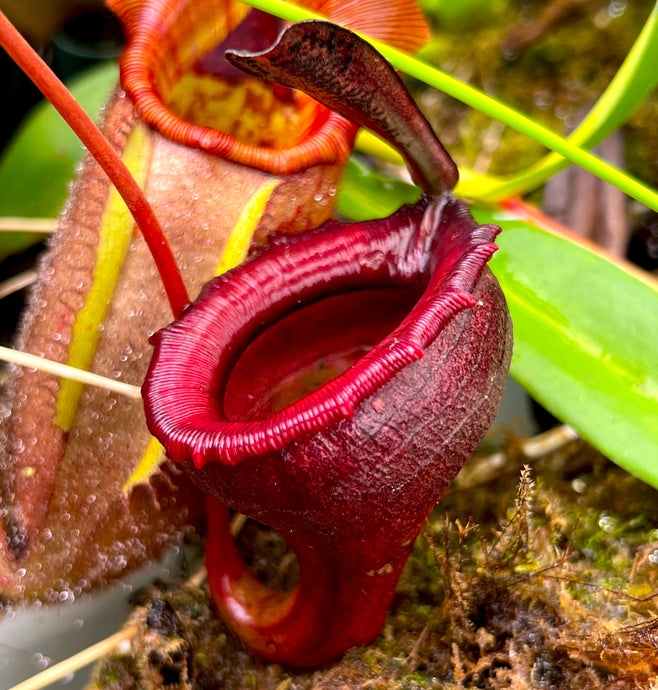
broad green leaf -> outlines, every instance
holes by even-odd
[[[337,206],[338,212],[352,220],[359,221],[385,217],[390,215],[405,203],[413,203],[418,200],[420,193],[419,188],[403,182],[391,180],[378,175],[369,170],[366,165],[352,157],[344,172],[338,192]]]
[[[479,222],[494,222],[505,228],[499,238],[500,249],[490,264],[505,293],[513,321],[515,342],[511,373],[535,398],[557,417],[573,426],[584,438],[625,469],[658,489],[658,320],[658,288],[650,276],[644,280],[601,255],[503,213],[475,209]]]
[[[68,193],[68,184],[73,177],[75,166],[82,156],[82,145],[54,108],[44,101],[33,109],[7,147],[0,163],[0,216],[11,216],[45,218],[54,218],[60,213]],[[111,89],[118,81],[118,67],[113,63],[107,63],[89,70],[72,82],[70,88],[75,97],[92,116],[96,115]],[[0,260],[34,243],[38,237],[30,233],[3,233],[0,237]]]

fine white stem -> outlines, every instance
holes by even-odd
[[[57,229],[57,219],[41,218],[5,217],[0,217],[0,232],[18,232],[42,234],[51,234]]]
[[[578,433],[571,427],[567,425],[560,425],[540,434],[523,440],[518,443],[518,448],[524,456],[530,459],[538,459],[561,448],[570,442],[579,439]],[[499,451],[486,457],[486,461],[487,466],[490,470],[499,469],[503,467],[507,461],[509,455],[504,451]]]
[[[1,299],[22,289],[34,283],[37,276],[37,272],[29,270],[16,275],[0,283],[0,299]]]
[[[571,427],[567,425],[561,425],[543,433],[527,439],[521,443],[521,449],[525,456],[532,459],[537,459],[557,450],[568,443],[577,440],[579,437],[578,433]]]
[[[141,392],[139,387],[112,379],[33,355],[4,347],[0,347],[0,359],[20,366],[33,368],[48,373],[105,389],[135,399],[141,399]]]

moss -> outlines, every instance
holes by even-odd
[[[382,634],[370,647],[350,650],[339,663],[312,673],[293,673],[251,655],[214,615],[205,590],[188,584],[164,591],[153,587],[133,615],[141,627],[130,654],[110,657],[97,666],[93,688],[163,687],[176,688],[258,688],[264,690],[303,690],[311,688],[367,688],[389,690],[424,688],[613,688],[646,686],[658,671],[658,504],[656,493],[601,457],[580,441],[528,468],[511,443],[506,465],[490,468],[488,458],[471,460],[426,526],[412,552]],[[259,548],[272,542],[271,533],[263,540],[250,528],[252,543]]]
[[[423,53],[424,59],[521,111],[537,122],[565,135],[574,128],[604,90],[621,64],[650,13],[653,3],[648,0],[637,0],[615,5],[606,0],[586,0],[567,2],[516,3],[511,0],[499,6],[495,21],[460,27],[447,27],[437,18],[434,37]],[[481,172],[504,174],[515,172],[536,161],[546,150],[527,137],[493,122],[489,118],[417,83],[415,92],[430,121],[459,164],[470,166]],[[651,184],[656,185],[656,145],[647,150],[642,144],[656,139],[655,100],[641,107],[631,123],[628,156],[630,171]],[[569,10],[550,23],[545,20],[547,7],[561,5]]]

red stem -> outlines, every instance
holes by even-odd
[[[165,235],[143,192],[124,163],[94,123],[62,83],[3,14],[0,11],[0,42],[8,54],[27,75],[62,116],[106,173],[129,208],[148,245],[161,277],[175,318],[179,317],[190,300],[181,274]]]

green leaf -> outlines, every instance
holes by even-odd
[[[29,114],[7,147],[0,163],[0,216],[11,216],[45,218],[54,218],[59,214],[68,195],[68,184],[73,177],[75,166],[82,156],[82,145],[61,117],[50,104],[44,101]],[[118,66],[113,63],[106,63],[87,71],[70,84],[70,90],[87,112],[94,116],[107,98],[109,90],[118,83]],[[39,239],[33,233],[3,233],[0,237],[0,260],[13,253],[22,250]]]
[[[359,221],[386,217],[394,212],[405,203],[413,203],[420,198],[420,189],[404,182],[390,180],[371,172],[365,164],[352,157],[349,162],[344,172],[338,193],[337,210],[344,216],[352,220]]]
[[[509,214],[475,209],[479,222],[494,222],[505,228],[499,239],[500,249],[490,264],[505,293],[514,325],[515,342],[511,373],[535,398],[557,417],[573,426],[583,437],[626,470],[658,489],[658,307],[658,288],[649,276],[645,280],[595,252],[534,227],[526,221],[514,220]]]

